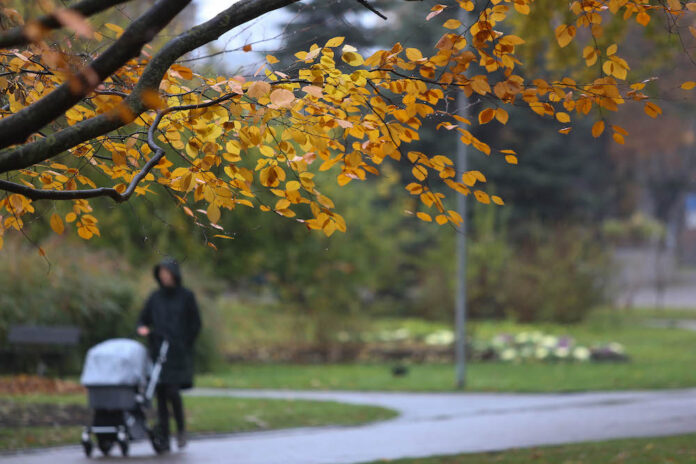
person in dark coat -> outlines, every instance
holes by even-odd
[[[201,327],[201,320],[194,293],[181,285],[181,275],[178,263],[174,259],[168,258],[154,267],[154,275],[160,288],[151,293],[139,317],[137,330],[140,335],[148,337],[151,358],[156,359],[164,336],[169,342],[169,349],[160,376],[156,391],[160,429],[165,443],[169,444],[169,417],[168,404],[171,404],[178,431],[177,444],[180,449],[186,445],[185,421],[180,390],[193,387],[193,347]]]

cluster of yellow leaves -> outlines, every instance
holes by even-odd
[[[157,128],[158,143],[173,153],[162,159],[136,188],[136,195],[149,194],[156,183],[175,193],[184,212],[200,224],[219,229],[223,212],[241,205],[277,213],[328,235],[347,229],[332,200],[321,192],[315,182],[318,172],[333,170],[339,186],[379,174],[385,158],[410,164],[413,180],[405,189],[420,201],[419,219],[458,226],[463,218],[446,207],[446,192],[473,196],[478,202],[503,205],[503,200],[479,188],[487,180],[480,171],[458,173],[449,154],[428,154],[410,150],[407,145],[417,140],[424,119],[436,114],[446,120],[438,125],[439,130],[457,131],[460,141],[487,155],[498,154],[511,164],[518,164],[518,156],[513,150],[494,148],[470,133],[471,120],[445,110],[454,89],[487,102],[476,117],[478,124],[507,124],[510,113],[503,107],[523,102],[536,114],[556,119],[561,125],[571,124],[572,114],[587,115],[594,107],[614,111],[629,100],[644,101],[644,82],[631,85],[623,94],[616,82],[626,80],[630,69],[615,44],[602,51],[591,45],[581,51],[588,67],[601,63],[601,76],[587,85],[566,78],[554,83],[539,79],[527,80],[515,72],[520,64],[514,52],[525,40],[503,32],[502,23],[512,14],[529,14],[534,0],[492,0],[466,24],[452,18],[442,23],[444,33],[430,52],[400,45],[365,56],[339,36],[295,54],[299,71],[293,78],[273,68],[279,60],[267,54],[267,65],[253,76],[205,77],[178,63],[168,70],[157,92],[143,93],[143,102],[152,110],[134,118],[117,93],[133,89],[148,58],[147,53],[131,61],[53,125],[55,130],[109,112],[132,124],[117,133],[101,137],[69,150],[76,159],[65,164],[47,163],[16,174],[15,180],[42,189],[71,190],[95,185],[82,166],[98,170],[121,193],[153,154],[142,135],[153,124],[157,110],[185,105],[200,105],[224,95],[224,102],[206,107],[168,112]],[[1,87],[8,89],[9,111],[0,114],[12,114],[42,97],[72,76],[63,62],[47,60],[40,45],[0,55]],[[594,37],[602,36],[603,15],[616,13],[645,25],[656,8],[667,8],[668,14],[681,15],[695,4],[669,1],[669,7],[654,6],[647,0],[584,0],[571,2],[570,11],[578,17],[574,24],[557,26],[555,33],[558,46],[565,47],[576,38],[578,29],[588,28]],[[59,234],[72,222],[82,238],[100,234],[87,200],[74,201],[72,211],[52,214],[49,225]],[[21,215],[34,212],[31,202],[19,194],[0,199],[1,230],[22,227]],[[109,24],[93,34],[122,34],[122,28]],[[653,102],[644,103],[646,113],[655,118],[662,110]],[[447,6],[435,5],[425,19],[434,21]],[[612,125],[614,141],[623,143],[626,130]],[[460,9],[474,11],[473,1],[456,0]],[[591,130],[597,138],[606,130],[601,120]],[[685,82],[681,88],[694,89],[696,82]],[[570,125],[559,130],[568,134]]]
[[[628,62],[617,54],[618,44],[611,44],[604,50],[597,45],[604,34],[604,25],[607,21],[607,16],[614,15],[625,21],[633,20],[638,24],[644,27],[650,23],[652,17],[657,14],[666,15],[670,20],[671,28],[677,29],[675,24],[690,12],[696,12],[696,2],[676,0],[653,2],[649,0],[576,0],[570,3],[570,10],[576,17],[574,24],[559,24],[555,30],[555,37],[559,47],[566,47],[577,38],[577,31],[584,28],[589,31],[588,40],[592,43],[583,48],[582,56],[588,67],[599,65],[601,76],[589,85],[578,87],[573,83],[560,88],[569,91],[580,91],[595,97],[592,102],[601,108],[616,111],[618,106],[628,100],[641,101],[649,98],[641,91],[645,86],[646,81],[630,85],[630,90],[623,96],[619,89],[619,82],[627,80],[630,69]],[[645,114],[654,118],[663,112],[656,103],[649,102],[644,105]],[[585,102],[576,101],[575,106],[579,113],[587,113],[591,107]],[[617,143],[624,144],[625,130],[621,129],[614,133],[613,138]],[[593,129],[593,135],[598,138],[604,130],[604,123],[597,122]],[[682,84],[681,89],[690,90],[696,87],[696,82],[688,81]],[[690,33],[696,38],[696,28],[689,26]],[[693,15],[689,16],[693,23]]]

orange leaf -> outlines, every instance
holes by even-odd
[[[569,123],[571,120],[570,116],[567,113],[563,112],[557,112],[556,115],[555,114],[557,120],[562,123]]]
[[[644,11],[641,11],[636,17],[636,21],[643,26],[647,26],[651,19],[649,15]]]
[[[486,108],[488,109],[485,109],[479,113],[478,118],[480,124],[486,124],[492,120],[495,116],[496,115],[496,111],[495,110],[491,108]]]
[[[251,98],[257,99],[264,96],[268,95],[271,91],[271,87],[269,83],[261,81],[252,82],[247,91],[247,95]]]
[[[270,95],[271,103],[279,107],[286,107],[290,106],[295,99],[294,93],[286,89],[275,89]]]
[[[644,109],[645,113],[649,116],[653,118],[657,118],[658,115],[662,114],[662,109],[657,105],[651,102],[649,102],[645,104]]]
[[[596,138],[600,137],[602,133],[603,133],[605,128],[605,122],[600,120],[595,123],[592,128],[592,135],[595,139]]]
[[[458,20],[454,19],[448,19],[442,26],[448,29],[456,29],[460,27],[462,23]]]
[[[555,30],[555,36],[560,47],[563,48],[570,44],[574,37],[576,33],[576,28],[571,25],[560,24]]]
[[[50,225],[54,232],[58,234],[63,234],[64,230],[64,224],[62,219],[58,214],[55,213],[51,216],[50,221]]]

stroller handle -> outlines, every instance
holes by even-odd
[[[168,352],[170,344],[169,337],[162,332],[151,328],[148,336],[153,336],[160,337],[162,340],[159,351],[155,360],[145,392],[145,397],[149,402],[153,397],[155,388],[158,382],[162,369],[163,364],[166,362]]]

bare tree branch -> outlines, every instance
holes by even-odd
[[[23,142],[32,134],[60,116],[92,91],[96,86],[126,63],[130,59],[139,55],[142,48],[182,10],[192,0],[158,0],[153,7],[133,22],[115,42],[89,65],[51,93],[29,106],[10,116],[0,119],[0,148]]]
[[[371,11],[378,16],[383,19],[386,20],[388,19],[385,15],[368,3],[368,0],[355,0],[366,8]]]
[[[241,0],[222,12],[212,19],[193,28],[169,41],[153,58],[145,69],[135,89],[123,102],[136,117],[148,109],[142,102],[142,94],[144,90],[157,88],[167,70],[179,57],[212,41],[231,29],[254,19],[266,13],[296,2],[300,0]],[[70,148],[107,133],[127,124],[114,115],[105,113],[83,121],[36,141],[8,150],[0,151],[0,173],[28,167],[57,155]]]
[[[131,0],[84,0],[69,7],[68,8],[80,13],[83,17],[88,17],[106,10],[116,5],[130,1]],[[19,46],[27,44],[31,41],[25,34],[26,27],[18,26],[0,34],[0,48],[6,48]],[[62,25],[52,13],[36,20],[40,27],[47,30],[62,28]]]
[[[108,196],[117,202],[123,202],[128,200],[135,191],[136,187],[159,162],[163,157],[165,153],[163,149],[156,144],[154,137],[154,133],[162,118],[168,111],[167,110],[158,113],[148,132],[148,144],[154,152],[154,154],[130,182],[128,187],[123,193],[119,193],[115,188],[108,188],[104,187],[100,188],[80,190],[57,190],[37,189],[24,185],[4,180],[0,180],[0,189],[13,193],[18,193],[32,200],[50,199],[51,200],[64,200],[87,199],[104,196]]]

